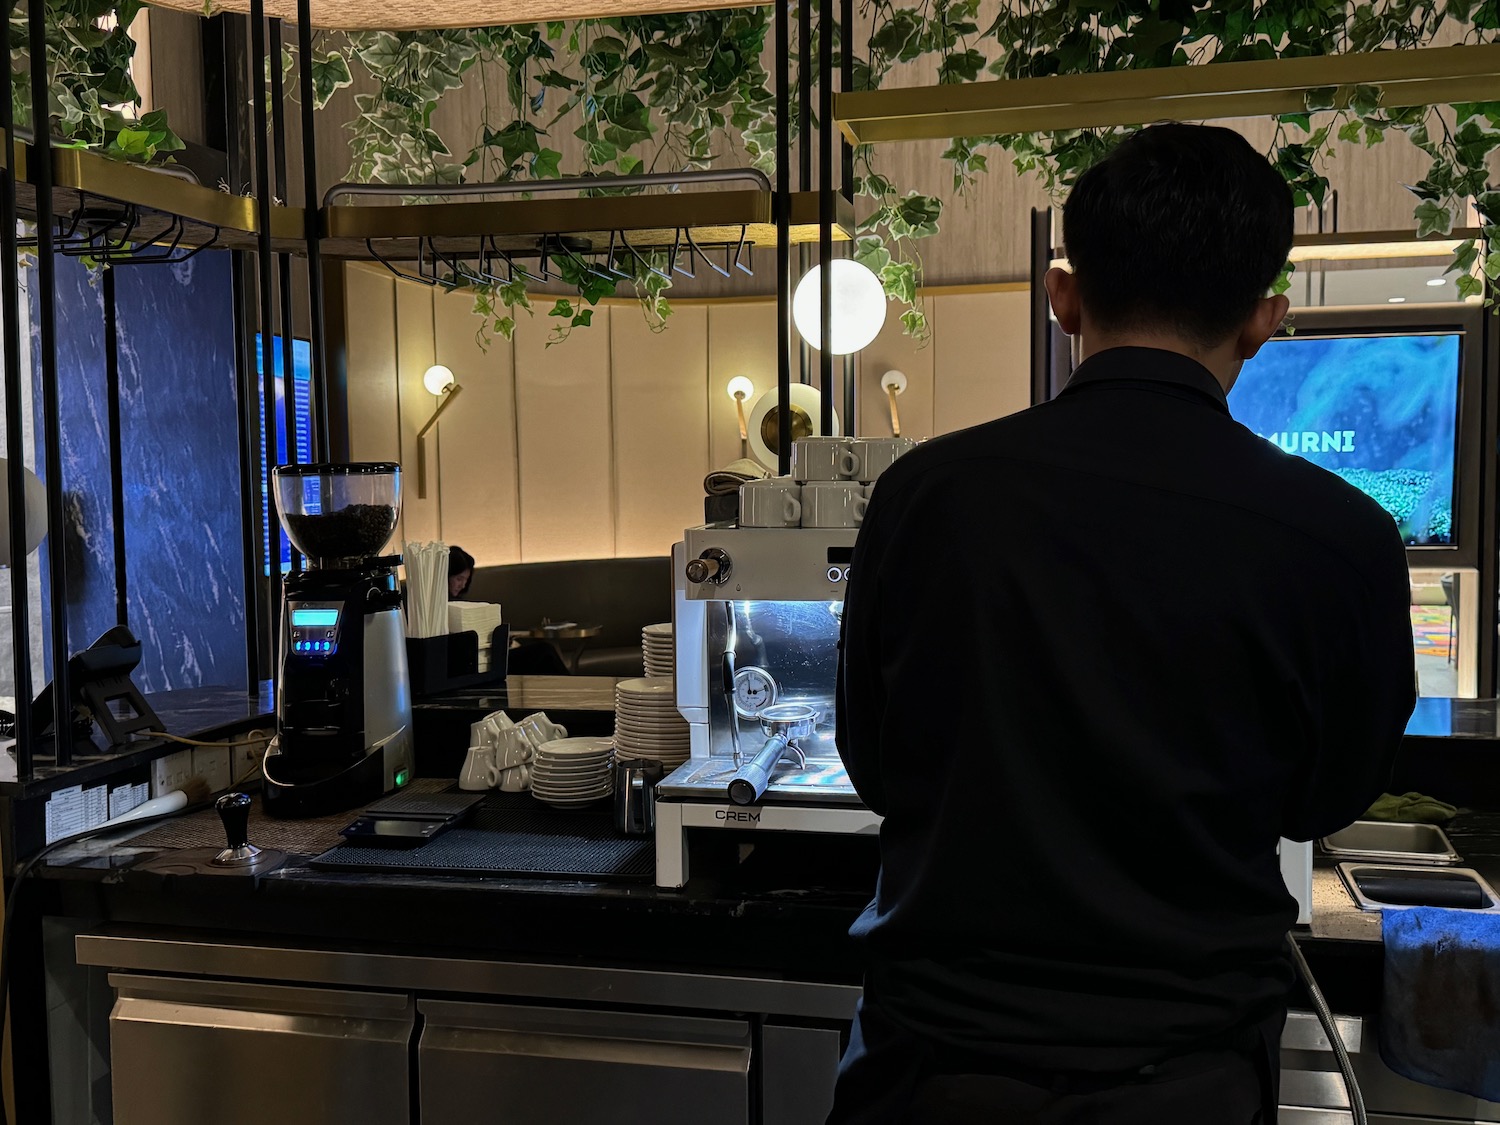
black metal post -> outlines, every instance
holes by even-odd
[[[1031,226],[1030,350],[1031,372],[1031,403],[1035,406],[1052,398],[1052,335],[1044,280],[1052,259],[1051,210],[1033,208]]]
[[[36,190],[37,266],[36,277],[37,340],[41,380],[49,537],[49,560],[55,753],[56,766],[72,764],[71,697],[68,672],[69,651],[66,592],[65,515],[62,481],[59,392],[56,355],[57,333],[55,298],[56,272],[48,76],[46,48],[46,5],[40,0],[32,0],[27,11],[34,140],[28,169]]]
[[[0,289],[5,303],[2,311],[7,463],[6,484],[8,498],[14,690],[16,702],[14,728],[18,779],[28,781],[32,774],[32,690],[29,625],[29,599],[26,539],[25,449],[23,445],[24,393],[30,374],[21,370],[20,349],[21,292],[17,248],[13,85],[8,82],[0,100],[0,125],[3,129],[5,165],[0,181]]]
[[[267,563],[273,591],[280,582],[281,527],[274,515],[272,468],[277,464],[275,407],[274,360],[271,331],[275,318],[272,280],[273,256],[270,230],[271,214],[271,175],[265,90],[266,35],[263,0],[250,0],[250,86],[252,97],[252,146],[254,150],[258,232],[256,261],[259,295],[259,327],[261,343],[261,385],[264,398],[262,440],[265,467],[266,521],[268,528]],[[274,655],[278,650],[279,619],[274,607],[277,599],[271,598],[269,609],[269,651]],[[271,664],[273,682],[276,677],[277,663],[273,655]]]
[[[853,352],[843,356],[843,407],[844,415],[843,428],[846,435],[857,436],[859,432],[858,419],[858,399],[857,388],[858,368],[857,357]]]
[[[277,254],[279,307],[279,338],[282,358],[283,422],[286,439],[288,463],[297,461],[296,436],[295,343],[293,325],[292,267],[290,254]],[[275,197],[285,203],[287,199],[287,178],[284,100],[279,64],[283,46],[281,20],[273,18],[270,22],[270,51],[273,79],[271,91],[272,147]],[[301,554],[293,547],[290,551],[290,565],[293,570],[301,569]]]
[[[839,25],[840,58],[841,64],[840,89],[843,93],[853,90],[853,49],[854,21],[853,0],[841,0],[841,12]],[[854,148],[840,132],[840,141],[842,156],[842,169],[841,184],[844,197],[852,203],[854,196]]]
[[[820,325],[819,380],[821,395],[821,414],[819,433],[833,435],[834,400],[833,396],[832,307],[833,224],[836,220],[836,188],[834,176],[834,129],[832,117],[834,0],[821,0],[819,15],[819,62],[818,66],[820,167],[818,184],[819,202]]]
[[[309,296],[311,372],[310,394],[313,417],[313,461],[324,461],[330,458],[330,429],[324,306],[324,284],[321,254],[321,238],[314,110],[314,87],[312,67],[312,30],[309,0],[298,0],[297,24],[302,130],[302,162],[304,177],[304,214]]]
[[[117,333],[116,270],[110,266],[102,270],[101,286],[104,311],[104,340],[107,395],[107,421],[111,471],[111,512],[117,624],[129,626],[123,462],[123,441],[121,421],[119,355]]]
[[[791,333],[792,329],[791,294],[792,251],[790,244],[791,166],[790,159],[790,119],[789,0],[777,0],[774,25],[776,68],[776,186],[774,206],[777,234],[777,307],[778,473],[784,477],[790,474],[791,442],[790,390],[791,376]]]
[[[798,84],[800,91],[798,107],[798,154],[799,174],[798,191],[814,191],[813,166],[812,85],[807,76],[812,72],[810,61],[811,51],[812,5],[816,0],[798,0]]]

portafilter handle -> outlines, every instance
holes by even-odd
[[[215,802],[215,808],[220,817],[226,836],[226,847],[217,854],[211,862],[216,866],[231,867],[244,866],[254,863],[261,850],[248,843],[248,820],[252,802],[248,794],[233,791],[222,796]]]
[[[788,739],[783,735],[774,735],[767,740],[764,746],[754,758],[740,766],[727,786],[728,797],[735,805],[744,806],[752,804],[761,797],[769,783],[772,772],[788,749]]]

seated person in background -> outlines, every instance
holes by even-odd
[[[475,558],[459,546],[449,545],[449,550],[448,591],[450,600],[459,600],[467,592],[472,581],[475,564]]]

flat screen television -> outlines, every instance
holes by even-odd
[[[1246,363],[1228,398],[1233,417],[1282,449],[1328,469],[1374,498],[1395,520],[1415,566],[1464,565],[1458,556],[1477,552],[1479,337],[1472,308],[1445,306],[1358,312],[1351,310],[1297,311],[1292,333],[1278,335]]]

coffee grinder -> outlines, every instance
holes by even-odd
[[[396,528],[400,501],[400,467],[393,463],[282,465],[273,469],[275,502],[281,524],[293,546],[307,558],[309,568],[287,574],[283,581],[276,736],[264,756],[264,807],[269,814],[286,818],[318,816],[366,804],[406,784],[413,776],[410,687],[396,568],[400,555],[379,555]]]

